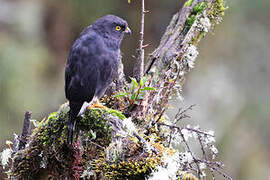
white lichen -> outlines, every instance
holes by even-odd
[[[218,154],[218,149],[213,145],[212,145],[208,148],[213,152],[211,153]]]
[[[210,145],[216,141],[214,135],[214,131],[210,130],[211,131],[207,131],[204,133],[209,134],[207,136],[203,138],[203,143],[206,145]]]
[[[93,175],[94,177],[94,174],[92,170],[92,167],[91,166],[87,166],[86,168],[81,175],[81,178],[86,179],[90,179]]]
[[[44,168],[46,168],[45,160],[43,152],[43,150],[38,156],[42,158],[42,160],[40,162],[40,168],[46,169]]]
[[[124,151],[123,142],[121,140],[117,140],[113,142],[106,148],[105,152],[106,156],[106,160],[112,162],[114,162],[118,160],[123,158]]]
[[[192,137],[193,133],[192,135],[192,132],[186,129],[182,129],[181,132],[183,135],[185,141],[189,141],[187,140]]]
[[[195,62],[196,59],[199,53],[197,50],[196,46],[195,46],[191,44],[187,47],[187,48],[183,56],[184,59],[182,60],[186,61],[187,66],[191,69],[194,68]]]
[[[209,18],[207,17],[203,17],[199,19],[198,27],[199,27],[201,31],[208,32],[209,31],[211,27],[211,23]]]
[[[133,123],[131,118],[128,118],[124,119],[122,123],[123,123],[123,127],[129,132],[127,133],[132,135],[133,133],[134,132],[135,132],[137,128],[136,127],[134,123]]]
[[[172,155],[164,155],[162,161],[163,159],[163,166],[159,166],[150,176],[148,180],[173,180],[177,179],[177,173],[179,169],[180,165],[179,158],[179,154],[177,151],[176,153],[171,156]]]
[[[206,167],[207,167],[205,163],[200,163],[199,166],[201,170],[206,169]]]
[[[179,145],[183,140],[180,134],[178,134],[180,133],[176,131],[174,132],[173,132],[171,141],[171,145],[172,147],[176,147],[179,146]]]
[[[179,152],[180,162],[181,164],[192,163],[193,162],[193,158],[190,152],[181,152],[180,154]]]
[[[0,154],[1,154],[0,158],[1,156],[1,163],[4,168],[8,165],[9,159],[11,158],[13,150],[12,152],[12,149],[8,148],[6,149],[4,149]]]

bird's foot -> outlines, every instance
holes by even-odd
[[[102,105],[102,104],[99,103],[99,101],[95,101],[92,105],[88,106],[88,109],[98,108],[102,109],[106,109],[107,107]]]
[[[85,112],[88,108],[89,105],[90,107],[89,103],[85,102],[84,102],[79,113],[78,112],[78,116],[84,117]]]

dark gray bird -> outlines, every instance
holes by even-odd
[[[131,32],[126,21],[114,15],[107,15],[97,20],[91,25],[84,29],[72,46],[67,59],[65,74],[65,91],[66,97],[69,101],[70,108],[68,126],[68,143],[71,144],[73,139],[73,132],[76,126],[76,119],[79,113],[83,112],[85,107],[81,106],[86,102],[98,103],[98,99],[103,96],[107,88],[111,83],[117,72],[120,53],[120,45],[125,33],[130,34]]]

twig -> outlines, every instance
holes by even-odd
[[[144,25],[145,13],[149,12],[145,10],[145,1],[143,0],[141,0],[141,27],[140,32],[139,47],[136,52],[136,59],[134,67],[133,72],[134,77],[139,81],[143,75],[144,71],[144,48],[148,46],[149,45],[143,45],[144,41]]]
[[[151,62],[147,64],[146,69],[144,73],[144,75],[148,74],[153,65],[157,59],[155,56],[154,58],[150,59],[152,60],[148,62]]]
[[[212,167],[210,168],[217,172],[225,178],[230,179],[228,180],[233,180],[233,178],[228,175],[227,174],[223,172],[219,169],[216,167]]]
[[[199,166],[197,158],[195,158],[194,154],[192,153],[194,152],[192,152],[190,147],[185,139],[184,135],[180,129],[178,129],[179,132],[185,145],[186,145],[188,151],[192,157],[195,164],[196,164],[198,172],[197,170],[198,177],[199,176],[202,174],[200,166]]]
[[[193,128],[183,127],[173,125],[169,125],[164,123],[157,123],[157,124],[162,126],[166,126],[172,129],[175,128],[173,129],[177,129],[181,131],[183,129],[187,129],[187,130],[202,134],[208,136],[214,137],[214,135],[209,134],[199,130]]]
[[[185,109],[183,111],[182,108],[179,108],[179,109],[175,116],[173,124],[175,124],[179,122],[181,120],[185,118],[189,118],[191,117],[185,114],[188,110],[192,110],[193,107],[197,105],[193,104],[191,105]]]
[[[198,133],[197,133],[199,144],[200,142],[201,150],[202,152],[205,160],[208,161],[208,157],[206,153],[205,149],[202,142],[202,138],[200,134]],[[212,180],[215,180],[215,177],[214,172],[212,168],[210,168],[210,172],[212,177]]]
[[[89,142],[94,145],[104,150],[106,149],[102,146],[90,140],[87,142]]]

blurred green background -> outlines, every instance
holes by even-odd
[[[241,180],[270,179],[270,100],[269,96],[270,86],[270,1],[262,0],[227,0],[228,9],[224,18],[224,22],[216,28],[213,35],[208,35],[199,46],[200,54],[197,60],[196,66],[188,76],[183,92],[184,102],[171,102],[178,106],[186,106],[192,104],[197,104],[193,111],[188,113],[192,115],[191,122],[207,129],[215,130],[217,137],[217,145],[220,151],[220,159],[227,165],[226,170],[233,178]],[[65,62],[69,49],[81,30],[99,17],[108,14],[115,14],[127,20],[133,32],[132,37],[126,37],[121,48],[124,54],[125,71],[129,76],[133,63],[133,55],[138,44],[140,14],[139,1],[133,0],[129,5],[126,0],[91,0],[49,0],[45,1],[29,0],[0,0],[0,138],[1,150],[5,145],[5,140],[11,139],[13,132],[20,133],[22,126],[25,111],[30,109],[33,113],[33,118],[40,120],[50,112],[57,110],[60,104],[65,103],[64,88],[64,70]],[[146,0],[146,7],[152,12],[146,15],[146,33],[145,42],[150,44],[146,51],[151,52],[157,45],[172,15],[180,8],[184,1],[174,0],[160,0],[150,1]]]

